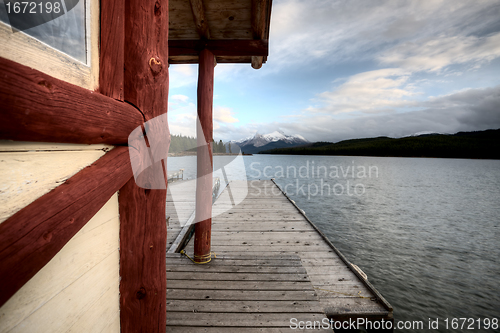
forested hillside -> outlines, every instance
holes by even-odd
[[[197,144],[196,142],[196,138],[187,136],[179,135],[171,135],[171,141],[170,146],[169,153],[176,153],[190,151],[196,151]],[[218,142],[213,141],[213,153],[223,153],[230,152],[231,146],[230,148],[230,143],[225,145],[221,140]]]
[[[267,150],[263,154],[317,155],[375,156],[414,157],[471,158],[500,159],[500,129],[495,130],[491,130],[471,132],[460,132],[453,135],[437,134],[433,134],[411,137],[396,138],[383,137],[360,139],[346,140],[335,143],[327,142],[318,142],[308,145],[299,147]]]

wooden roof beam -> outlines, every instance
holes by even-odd
[[[267,39],[266,32],[266,25],[267,21],[266,19],[267,9],[269,5],[269,0],[252,0],[251,17],[252,30],[253,38],[257,40]],[[257,69],[261,68],[264,61],[264,56],[253,56],[251,61],[253,69]]]
[[[206,17],[204,7],[203,0],[190,0],[191,7],[193,15],[193,19],[196,26],[196,29],[201,39],[206,39],[206,40],[210,39],[210,31]]]
[[[265,39],[266,21],[266,11],[268,4],[268,0],[252,0],[251,19],[253,38],[258,40]]]
[[[268,56],[268,40],[185,40],[168,40],[169,50],[169,56],[198,56],[202,50],[207,49],[211,51],[216,56]]]
[[[256,69],[260,69],[262,66],[264,61],[264,57],[262,56],[252,56],[251,59],[251,64],[252,68]]]

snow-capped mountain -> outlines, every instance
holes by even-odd
[[[401,137],[414,137],[430,135],[442,134],[446,134],[444,133],[443,133],[432,131],[422,131],[420,132],[419,132],[403,136]]]
[[[256,133],[253,137],[249,137],[244,139],[230,142],[239,146],[243,152],[248,153],[257,153],[266,150],[276,148],[291,147],[308,144],[310,142],[303,137],[299,135],[288,135],[281,131],[276,131],[266,134],[262,134]]]

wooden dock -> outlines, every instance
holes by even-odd
[[[183,175],[184,169],[179,169],[179,170],[167,173],[167,181],[170,182],[181,180],[183,179]]]
[[[186,223],[194,212],[195,208],[195,197],[196,185],[195,181],[179,181],[177,182],[169,183],[167,191],[167,197],[166,212],[168,220],[167,245],[167,249],[170,248]]]
[[[352,265],[310,221],[299,207],[285,195],[272,180],[244,182],[232,182],[224,191],[248,191],[245,200],[236,206],[232,206],[229,196],[222,194],[213,206],[212,249],[218,257],[206,265],[195,265],[185,256],[177,253],[167,255],[167,331],[192,332],[224,332],[223,327],[234,327],[230,331],[237,327],[251,331],[258,329],[285,331],[290,330],[291,318],[308,321],[320,320],[325,316],[337,321],[360,318],[371,320],[392,320],[392,307],[370,283],[360,269]],[[184,248],[189,257],[193,255],[193,239]],[[180,230],[169,226],[169,232],[178,234]],[[218,328],[204,330],[209,327]]]
[[[167,259],[167,332],[235,332],[236,327],[238,332],[290,332],[290,319],[295,318],[299,321],[319,321],[326,319],[316,293],[298,256],[264,256],[257,258],[246,255],[220,255],[209,264],[195,265],[186,256],[179,254],[168,254]]]

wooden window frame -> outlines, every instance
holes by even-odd
[[[66,54],[23,32],[13,33],[10,26],[0,21],[0,39],[4,43],[0,49],[0,57],[11,60],[40,71],[56,78],[89,90],[97,90],[99,83],[99,63],[100,5],[99,0],[83,0],[85,3],[85,16],[86,64]]]

